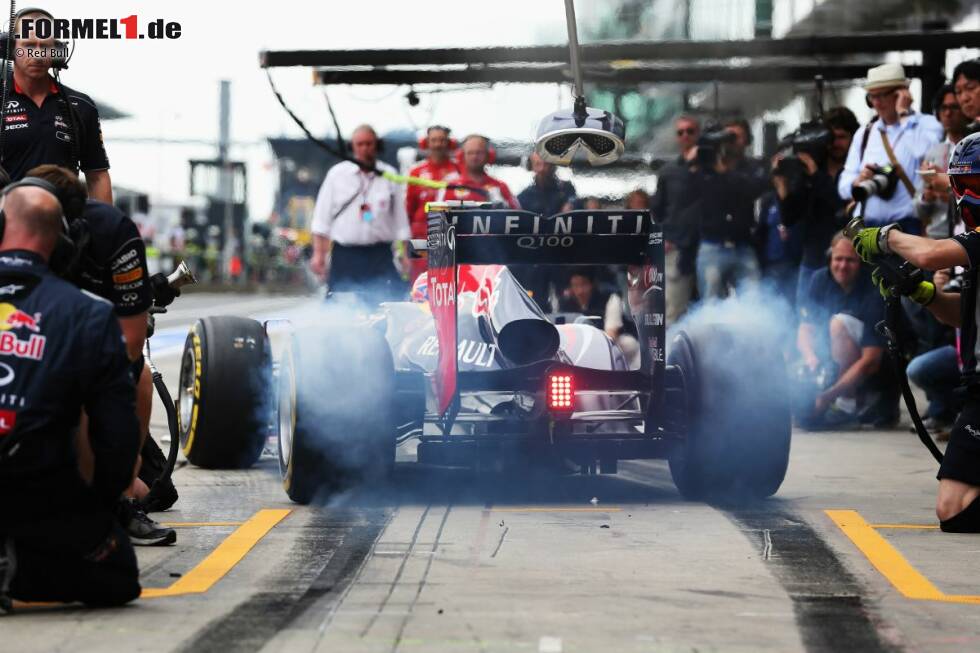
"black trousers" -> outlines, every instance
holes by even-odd
[[[361,294],[375,298],[379,301],[392,301],[406,298],[407,287],[396,271],[392,258],[391,243],[383,243],[361,246],[342,245],[334,242],[332,246],[329,284],[332,292],[349,292]]]
[[[942,479],[946,478],[973,485],[980,486],[980,395],[977,388],[971,388],[967,401],[950,432],[950,437],[937,478]]]
[[[32,602],[79,602],[93,606],[118,606],[138,598],[141,592],[136,556],[128,536],[112,512],[106,509],[73,512],[55,517],[45,518],[20,525],[3,525],[0,542],[4,535],[14,542],[16,569],[9,591],[10,598]]]

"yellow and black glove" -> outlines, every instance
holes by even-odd
[[[887,244],[888,232],[892,229],[899,228],[897,224],[893,224],[885,227],[871,227],[860,229],[852,240],[852,242],[859,257],[866,263],[873,263],[874,258],[891,252]]]
[[[929,281],[921,281],[911,292],[905,293],[911,300],[923,306],[927,306],[932,302],[935,297],[936,289],[934,284]],[[879,291],[883,298],[887,299],[893,296],[894,287],[888,284],[881,271],[877,266],[872,273],[872,281]]]

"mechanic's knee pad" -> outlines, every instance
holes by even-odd
[[[980,533],[980,497],[978,497],[960,512],[946,520],[940,521],[940,528],[943,532],[952,533]]]

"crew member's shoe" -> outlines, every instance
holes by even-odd
[[[149,517],[134,499],[123,499],[123,513],[124,517],[123,522],[133,544],[141,546],[161,546],[174,544],[177,538],[175,529],[164,527]]]

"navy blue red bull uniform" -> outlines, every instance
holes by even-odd
[[[84,239],[88,241],[82,248],[82,256],[70,279],[79,287],[109,301],[117,317],[132,317],[147,312],[154,301],[147,266],[145,246],[135,223],[115,206],[100,201],[88,200],[81,217],[86,223]],[[166,463],[166,458],[153,438],[146,436],[141,450],[142,462],[138,476],[151,487]],[[134,381],[138,381],[144,370],[144,358],[142,354],[130,366]],[[166,483],[168,493],[176,500],[176,490],[169,478]]]
[[[87,244],[82,248],[82,256],[71,280],[79,287],[111,302],[116,315],[120,317],[131,317],[148,311],[154,301],[148,273],[145,247],[136,225],[132,220],[114,206],[100,201],[88,200],[81,217],[85,220]],[[134,379],[138,379],[143,367],[143,359],[141,355],[133,364]]]
[[[953,237],[967,252],[971,264],[964,274],[961,297],[961,329],[960,352],[963,361],[962,383],[967,389],[968,399],[951,432],[950,439],[937,477],[960,481],[972,485],[980,486],[980,370],[977,365],[980,360],[980,339],[978,335],[978,324],[980,320],[978,294],[980,290],[980,232],[972,231]]]
[[[2,164],[14,181],[21,180],[33,167],[44,164],[54,164],[73,170],[80,169],[87,172],[109,169],[109,163],[104,146],[98,111],[90,97],[63,85],[61,89],[51,80],[48,93],[39,107],[10,76],[7,81],[11,89],[4,114],[4,148]],[[66,102],[71,104],[71,116],[65,116],[68,109]]]
[[[11,597],[27,601],[78,601],[99,606],[125,603],[139,595],[138,571],[131,543],[114,516],[119,497],[129,484],[139,447],[139,429],[135,412],[135,391],[120,327],[109,303],[89,295],[51,273],[41,257],[28,251],[0,251],[0,555],[14,553],[16,571],[8,590]],[[93,482],[90,486],[80,479],[74,441],[82,408],[88,416],[88,430],[95,461]]]

